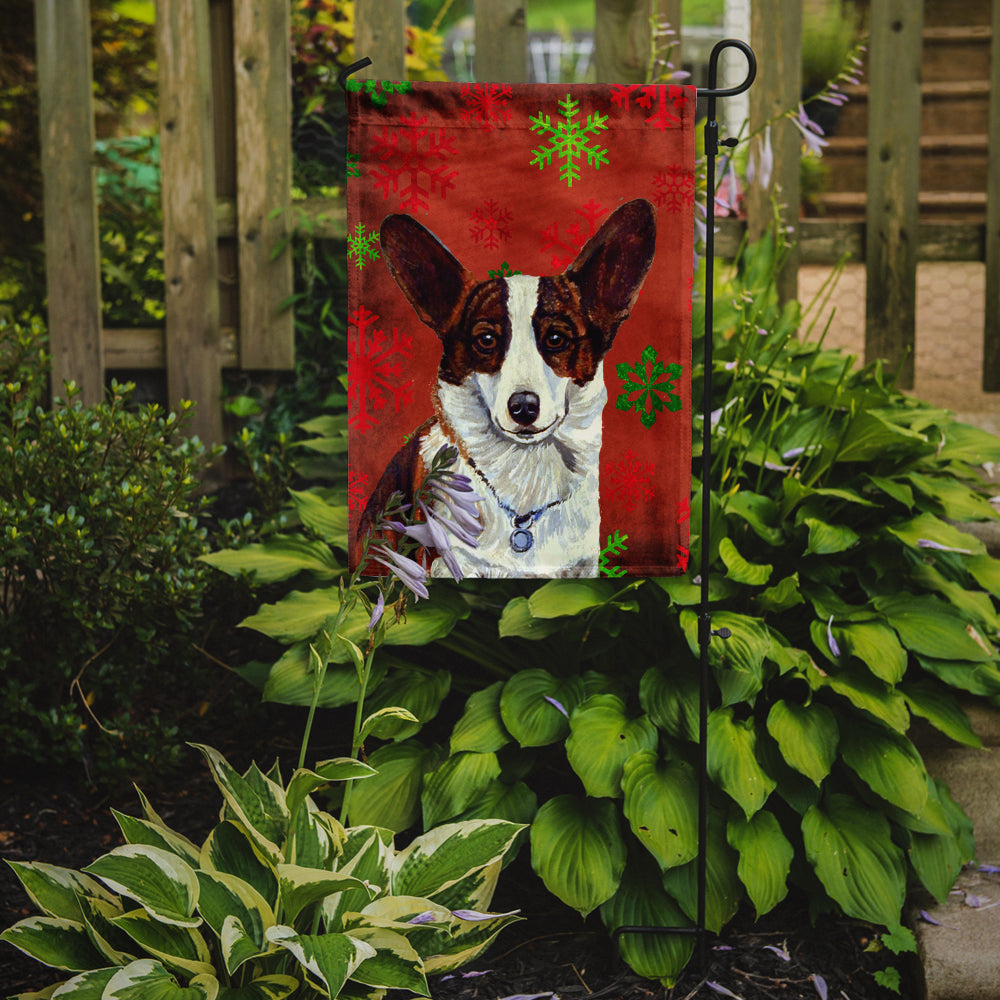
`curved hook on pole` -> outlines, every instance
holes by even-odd
[[[714,46],[710,55],[708,72],[709,88],[698,89],[698,95],[711,98],[735,96],[748,90],[754,81],[757,73],[757,66],[755,54],[749,44],[741,40],[735,39],[725,39],[720,41]],[[745,80],[740,84],[732,88],[717,88],[718,62],[722,52],[728,48],[736,48],[743,52],[747,60],[748,70]]]
[[[337,83],[346,93],[346,82],[349,77],[360,70],[372,64],[372,59],[367,56],[341,69],[337,76]]]

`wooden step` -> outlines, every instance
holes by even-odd
[[[924,0],[924,27],[950,26],[960,20],[964,25],[987,25],[991,23],[991,0]]]
[[[926,83],[962,80],[988,80],[990,75],[990,51],[992,32],[990,25],[975,25],[970,27],[952,26],[942,26],[926,28],[923,34],[923,51],[921,67],[921,78]]]
[[[942,219],[981,223],[985,217],[986,203],[986,192],[919,192],[919,210],[921,219],[932,220]],[[863,220],[866,215],[867,197],[863,191],[848,192],[830,192],[817,196],[816,201],[825,217]]]

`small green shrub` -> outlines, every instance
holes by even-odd
[[[265,774],[255,765],[241,775],[217,752],[201,746],[225,804],[220,820],[201,846],[166,826],[142,795],[143,819],[114,813],[127,841],[80,872],[47,864],[15,862],[10,865],[41,913],[5,930],[0,938],[54,969],[75,974],[60,987],[59,995],[85,997],[166,997],[235,1000],[330,997],[379,999],[390,988],[429,997],[427,974],[448,972],[476,958],[517,913],[487,913],[503,860],[522,828],[502,820],[450,824],[396,849],[390,831],[368,826],[345,827],[315,804],[310,795],[330,783],[371,778],[372,768],[352,758],[339,758],[296,770],[285,786],[276,766]]]
[[[82,758],[94,772],[119,769],[138,759],[176,751],[176,734],[168,718],[157,713],[155,680],[165,685],[192,661],[184,640],[196,627],[207,576],[197,557],[207,550],[206,533],[197,520],[204,503],[194,499],[199,474],[209,456],[204,446],[184,433],[188,405],[168,415],[155,406],[129,408],[130,386],[113,384],[105,402],[83,407],[72,384],[50,410],[43,407],[46,359],[40,348],[41,325],[0,323],[0,596],[0,740],[5,758],[62,764]],[[144,694],[143,718],[137,718],[139,693]]]

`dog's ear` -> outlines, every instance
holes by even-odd
[[[475,282],[471,273],[465,270],[459,262],[434,234],[407,214],[394,214],[385,218],[380,229],[380,243],[383,256],[392,275],[422,321],[439,333],[448,326],[468,290]]]
[[[636,199],[618,207],[590,239],[566,270],[564,275],[579,287],[583,307],[588,316],[610,338],[630,313],[653,260],[656,234],[655,218],[652,206],[646,199]]]

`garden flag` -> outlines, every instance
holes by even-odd
[[[483,528],[474,546],[461,525],[461,512],[439,511],[451,527],[448,563],[470,577],[581,577],[680,574],[687,567],[691,472],[690,342],[695,179],[694,175],[694,89],[672,85],[598,85],[351,82],[348,87],[348,315],[349,501],[354,560],[392,492],[412,493],[443,446],[455,445],[454,471],[469,477]],[[429,545],[432,575],[448,573]]]

